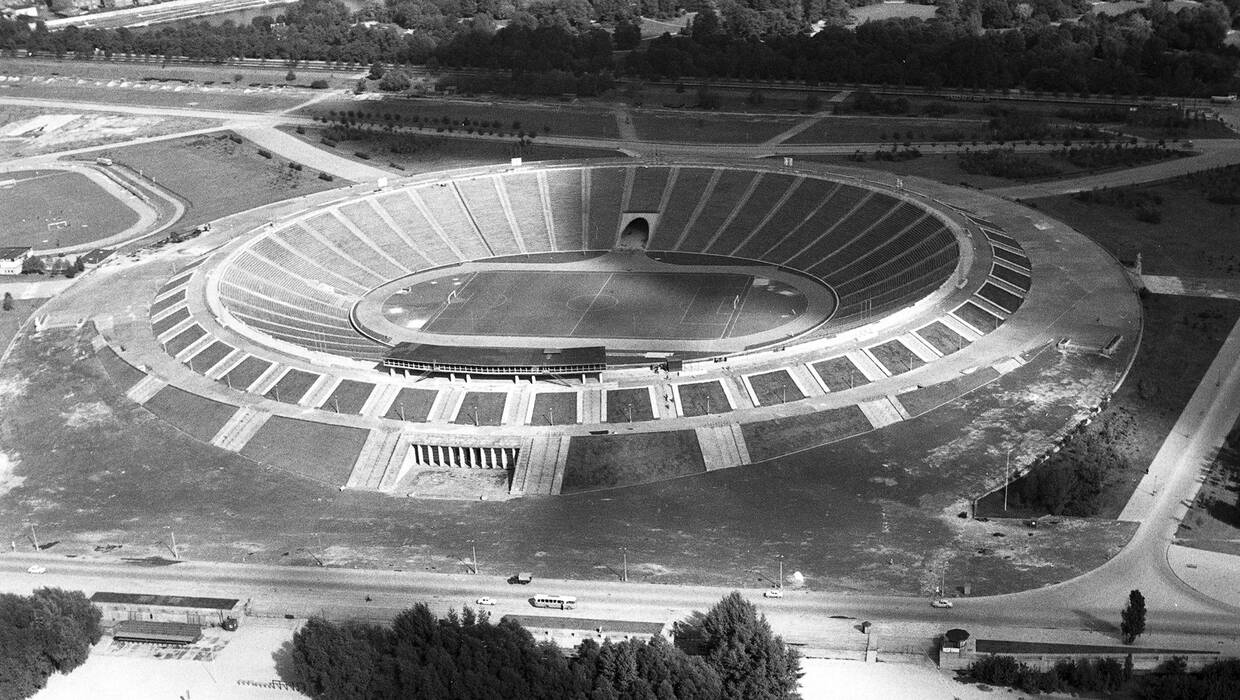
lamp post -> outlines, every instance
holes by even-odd
[[[1008,508],[1008,485],[1010,481],[1010,457],[1012,448],[1008,448],[1006,455],[1004,479],[1004,511],[1007,512]]]

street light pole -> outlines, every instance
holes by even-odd
[[[471,542],[472,558],[472,562],[473,574],[477,575],[479,571],[478,566],[478,562],[476,552],[476,544]]]
[[[31,531],[31,535],[33,542],[35,550],[39,552],[40,548],[35,527],[32,522],[30,527]]]
[[[1010,479],[1010,456],[1012,448],[1007,449],[1007,455],[1005,464],[1004,485],[1004,511],[1007,512],[1008,508],[1008,486]]]
[[[622,552],[623,563],[622,578],[623,582],[628,582],[627,569],[627,550],[626,546],[621,548]]]
[[[777,582],[777,588],[782,589],[783,585],[784,578],[783,573],[783,555],[781,554],[777,556],[779,570],[779,574]]]

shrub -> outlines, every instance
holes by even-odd
[[[314,79],[310,84],[311,89],[325,89],[329,87],[328,81],[324,79]]]
[[[333,181],[334,177],[328,173],[322,172],[318,174],[319,179],[326,181]]]
[[[265,158],[270,159],[273,157],[270,152],[263,149],[258,149],[257,154]]]

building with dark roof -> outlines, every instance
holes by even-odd
[[[186,623],[194,625],[218,625],[228,618],[235,616],[239,600],[203,597],[107,592],[96,592],[91,597],[91,602],[102,611],[104,621],[130,620]]]
[[[564,650],[574,649],[587,639],[592,639],[600,644],[606,641],[618,642],[634,639],[647,640],[655,636],[661,636],[672,642],[671,625],[665,622],[631,621],[559,616],[524,615],[505,615],[501,620],[510,620],[518,623],[533,635],[536,641],[553,641]]]

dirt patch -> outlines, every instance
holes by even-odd
[[[70,410],[61,414],[66,426],[72,428],[87,428],[112,422],[112,411],[106,404],[96,401],[75,406]]]

